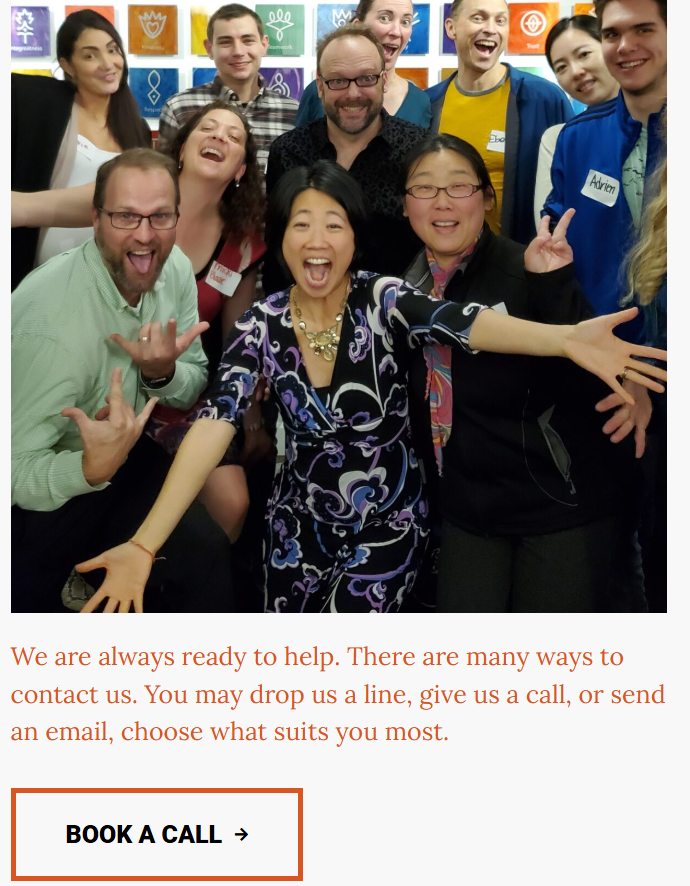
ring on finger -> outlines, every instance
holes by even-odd
[[[621,378],[624,382],[628,377],[628,373],[629,375],[630,369],[626,368],[621,375]]]

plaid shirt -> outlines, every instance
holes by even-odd
[[[249,123],[256,142],[259,166],[265,172],[269,152],[272,142],[279,136],[294,128],[294,122],[299,105],[295,99],[284,97],[268,89],[265,79],[259,74],[259,92],[252,100],[245,104],[240,103],[237,94],[223,84],[218,75],[212,81],[199,86],[192,87],[170,97],[162,109],[159,122],[159,147],[164,150],[181,126],[202,107],[216,100],[222,100],[232,103],[239,103]]]

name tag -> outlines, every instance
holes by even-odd
[[[583,195],[603,204],[604,205],[610,207],[614,206],[618,198],[620,187],[620,182],[614,178],[608,176],[595,170],[590,169],[587,175],[586,181],[581,191]]]
[[[226,297],[231,297],[234,293],[243,276],[237,272],[233,271],[214,261],[210,269],[206,278],[206,282],[211,286],[219,291]]]
[[[487,146],[487,150],[496,152],[505,153],[505,145],[506,135],[504,131],[492,130],[489,139]]]

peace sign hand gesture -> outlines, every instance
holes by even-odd
[[[108,406],[100,409],[93,420],[77,407],[69,407],[62,410],[61,415],[74,421],[78,428],[83,442],[82,470],[85,478],[90,485],[96,486],[109,480],[123,464],[132,448],[139,438],[152,411],[158,401],[156,397],[151,398],[137,417],[131,405],[124,400],[122,389],[122,370],[118,368],[112,370],[110,394],[108,398]]]
[[[566,266],[574,261],[572,250],[566,238],[567,229],[575,213],[575,209],[569,209],[563,214],[552,234],[549,230],[550,222],[549,216],[544,216],[541,220],[537,235],[527,248],[524,255],[525,270],[535,273],[547,273]]]
[[[167,324],[164,332],[160,321],[144,324],[139,333],[138,342],[133,342],[118,334],[111,334],[110,339],[127,352],[135,364],[138,365],[144,378],[152,379],[165,377],[173,373],[177,358],[188,349],[196,337],[209,328],[209,323],[205,321],[197,323],[184,333],[176,336],[176,319],[170,319]]]

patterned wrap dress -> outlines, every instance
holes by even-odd
[[[396,612],[414,582],[427,539],[429,522],[420,469],[411,444],[408,413],[407,371],[411,348],[436,343],[467,348],[471,325],[483,306],[439,301],[422,295],[400,279],[359,272],[352,280],[330,387],[317,390],[311,384],[294,331],[288,291],[278,292],[256,303],[237,323],[226,342],[218,373],[198,416],[227,421],[237,427],[261,373],[265,376],[281,413],[286,435],[286,460],[276,478],[268,506],[264,555],[266,610],[271,612],[338,611]]]

